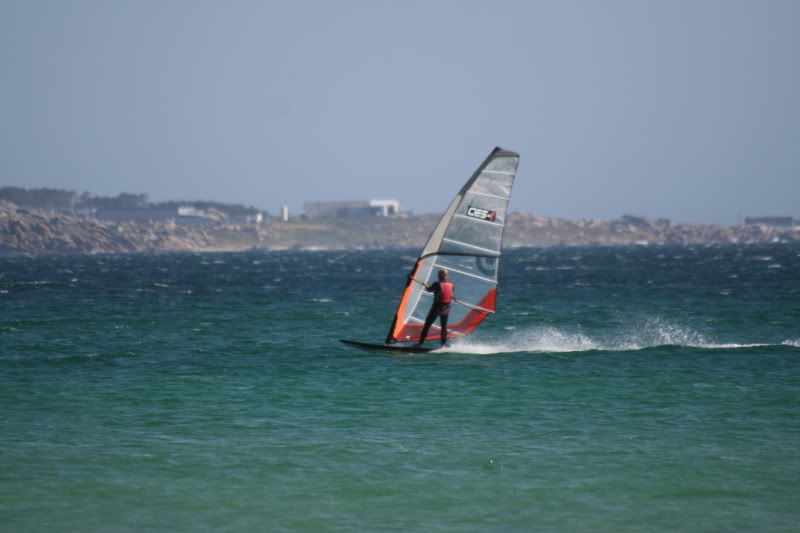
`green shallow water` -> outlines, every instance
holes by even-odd
[[[473,337],[440,354],[396,356],[358,352],[336,343],[339,337],[378,341],[384,337],[414,252],[187,254],[148,256],[0,257],[0,531],[486,530],[613,531],[794,531],[800,516],[796,506],[800,463],[800,247],[777,245],[759,247],[511,250],[505,258],[497,312]]]

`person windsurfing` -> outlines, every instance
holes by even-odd
[[[454,284],[447,281],[448,272],[445,268],[438,271],[438,281],[431,284],[423,284],[426,290],[433,293],[434,299],[433,303],[425,321],[417,346],[422,346],[427,336],[430,327],[438,316],[440,320],[441,334],[441,345],[444,346],[447,340],[447,324],[450,307],[453,299]]]

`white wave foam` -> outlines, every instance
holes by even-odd
[[[581,332],[572,332],[553,327],[534,327],[502,332],[492,341],[476,338],[456,340],[441,352],[447,352],[486,355],[486,354],[524,352],[557,353],[582,352],[594,350],[611,351],[634,351],[659,346],[670,345],[706,349],[734,349],[770,346],[764,343],[720,343],[709,341],[704,335],[687,327],[656,318],[650,318],[630,323],[623,330],[615,329],[601,335],[588,335]],[[800,346],[800,341],[786,341],[782,344]]]
[[[794,339],[792,340],[786,340],[781,343],[783,345],[787,346],[800,347],[800,339]]]
[[[484,342],[468,339],[461,340],[454,342],[452,346],[443,350],[452,352],[474,354],[484,354],[518,352],[576,352],[601,349],[595,340],[582,334],[566,333],[555,328],[543,327],[511,332],[509,334],[501,335],[497,342]]]

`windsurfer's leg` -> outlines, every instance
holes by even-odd
[[[435,320],[437,316],[436,310],[433,307],[429,312],[426,318],[425,323],[422,330],[420,338],[417,345],[422,345],[426,338],[430,327]]]
[[[447,337],[448,333],[447,329],[448,317],[449,313],[445,312],[445,313],[440,314],[441,334],[441,345],[445,345],[447,341]]]

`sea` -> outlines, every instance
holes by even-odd
[[[800,244],[742,246],[533,248],[504,250],[496,312],[472,336],[429,354],[397,355],[364,352],[339,344],[341,338],[380,343],[385,337],[417,251],[255,251],[239,253],[169,253],[150,255],[0,256],[0,532],[217,531],[798,531],[800,522]]]

